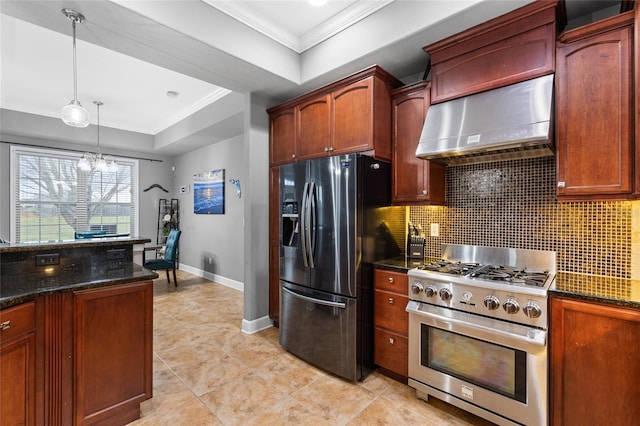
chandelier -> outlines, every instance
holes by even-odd
[[[97,149],[95,154],[89,153],[84,153],[78,162],[77,168],[83,171],[87,171],[113,172],[117,171],[117,163],[112,157],[103,155],[100,151],[100,107],[104,104],[99,101],[93,101],[97,108]]]
[[[89,113],[80,103],[77,99],[77,77],[76,54],[76,23],[81,23],[86,19],[83,15],[71,9],[64,8],[60,11],[72,22],[73,40],[73,72],[74,98],[70,103],[62,108],[61,113],[61,118],[66,125],[83,128],[89,126]]]

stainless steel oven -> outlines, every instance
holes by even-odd
[[[546,425],[548,421],[548,387],[547,290],[555,274],[555,253],[491,248],[471,246],[445,246],[442,259],[433,270],[429,266],[409,271],[409,287],[410,301],[406,307],[409,317],[409,385],[416,389],[418,397],[427,400],[430,395],[441,399],[500,425]]]
[[[547,331],[469,314],[418,302],[411,301],[406,308],[409,313],[409,369],[410,385],[416,389],[420,398],[427,399],[429,394],[500,424],[547,425]]]

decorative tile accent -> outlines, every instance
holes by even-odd
[[[556,170],[554,157],[547,157],[447,167],[446,176],[446,205],[442,207],[428,206],[412,206],[409,210],[409,220],[426,230],[427,240],[426,257],[440,257],[442,243],[506,247],[557,251],[558,270],[623,278],[631,278],[632,230],[632,206],[638,202],[584,202],[558,203],[555,199]],[[440,237],[428,237],[431,222],[440,226]],[[640,255],[640,236],[635,234],[638,251]],[[640,213],[640,207],[635,206],[636,216]]]

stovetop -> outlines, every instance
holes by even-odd
[[[544,251],[476,246],[443,245],[443,255],[441,260],[421,265],[409,271],[409,298],[415,301],[442,306],[513,322],[532,325],[539,328],[547,328],[547,290],[555,278],[556,266],[556,252]]]

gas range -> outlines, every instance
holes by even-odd
[[[547,290],[555,278],[556,268],[556,252],[549,251],[458,245],[443,245],[442,258],[438,261],[422,265],[409,271],[409,298],[414,301],[440,306],[543,329],[547,330]]]

